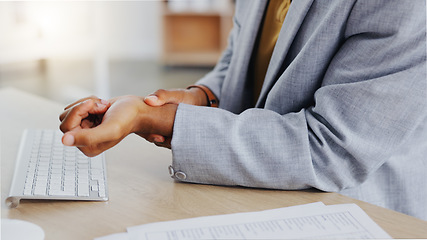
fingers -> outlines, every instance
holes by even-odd
[[[99,99],[95,96],[88,96],[90,97],[83,98],[75,102],[70,104],[63,109],[66,110],[80,103],[90,99],[94,100]]]
[[[64,133],[62,140],[63,144],[69,146],[77,146],[86,156],[95,156],[119,143],[125,137],[130,133],[134,132],[148,135],[143,137],[159,146],[170,148],[171,137],[163,137],[171,135],[173,120],[177,105],[165,103],[172,101],[178,102],[185,92],[177,90],[173,91],[160,90],[156,92],[159,96],[151,98],[152,103],[161,105],[153,112],[151,107],[147,106],[139,97],[128,96],[124,96],[120,98],[111,99],[107,102],[97,98],[91,97],[80,100],[73,104],[69,105],[60,117],[61,122],[60,128]],[[159,117],[164,121],[160,121],[163,125],[153,124],[151,115]],[[158,131],[157,135],[148,133]],[[154,126],[157,130],[151,131]],[[164,119],[172,119],[167,121]]]
[[[74,135],[70,133],[65,133],[62,138],[62,143],[67,146],[74,146],[75,140]]]
[[[140,136],[147,140],[147,141],[155,144],[156,146],[163,147],[171,149],[171,138],[169,137],[165,137],[161,135],[155,134],[137,134]]]
[[[160,89],[144,98],[144,101],[147,105],[155,107],[158,106],[162,106],[166,104],[174,104],[179,105],[177,104],[183,103],[192,105],[205,106],[207,105],[207,100],[206,95],[202,89],[196,88],[192,88],[188,89],[182,89],[168,90]]]
[[[83,128],[90,128],[100,124],[99,123],[102,121],[102,116],[108,109],[109,105],[100,104],[96,102],[91,99],[89,99],[69,109],[60,116],[61,123],[60,126],[61,131],[65,133],[66,132],[78,127]]]
[[[153,143],[157,143],[155,142],[161,143],[165,141],[165,137],[161,135],[157,134],[137,134],[140,136],[147,140],[147,141]]]
[[[82,102],[78,105],[70,109],[63,119],[62,123],[60,124],[60,128],[62,132],[66,132],[71,130],[77,127],[80,127],[82,120],[89,116],[89,112],[95,105],[94,101],[90,100],[85,100],[87,101]]]
[[[64,132],[62,143],[67,146],[77,146],[86,156],[95,156],[112,147],[119,143],[123,138],[129,134],[132,128],[131,123],[135,121],[135,117],[136,111],[135,102],[141,103],[141,99],[130,101],[134,98],[125,98],[120,101],[116,101],[114,106],[113,104],[104,105],[97,100],[89,99],[78,104],[68,109],[59,128]]]
[[[75,146],[82,147],[96,145],[101,144],[105,142],[114,141],[120,140],[122,135],[121,130],[114,126],[110,126],[110,124],[102,124],[92,128],[82,128],[78,127],[69,131],[65,132],[64,136],[62,138],[64,145],[71,146]]]
[[[163,147],[166,148],[171,149],[171,138],[167,138],[164,142],[158,143],[160,142],[154,142],[155,145],[159,147]]]
[[[63,113],[61,113],[59,117],[60,121],[63,121],[72,108],[86,101],[90,100],[95,102],[96,106],[91,113],[92,114],[100,114],[106,111],[106,110],[111,104],[109,101],[97,98],[92,96],[93,97],[89,97],[81,99],[69,105],[65,108]]]
[[[67,146],[75,146],[79,148],[86,156],[92,157],[97,155],[114,146],[124,138],[124,137],[119,134],[110,126],[100,125],[94,128],[82,129],[76,129],[69,131],[65,133],[62,139],[63,144]]]
[[[144,98],[144,102],[149,105],[154,107],[155,106],[161,106],[165,104],[165,101],[160,99],[155,95],[149,95]]]
[[[167,104],[178,104],[184,102],[185,102],[186,92],[186,90],[184,89],[168,90],[160,89],[155,92],[155,93],[151,94],[144,98],[144,102],[149,105],[152,106],[161,106]]]
[[[90,99],[96,102],[106,105],[110,102],[106,101],[108,100],[104,100],[92,95],[93,96],[91,96],[84,98],[81,99],[75,102],[70,104],[63,109],[66,110],[67,110],[76,105],[80,103]]]

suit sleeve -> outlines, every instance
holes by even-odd
[[[292,113],[280,113],[266,109],[249,109],[239,114],[234,114],[224,110],[180,104],[176,116],[172,142],[173,168],[186,173],[188,182],[224,185],[234,185],[278,189],[301,189],[313,187],[326,191],[338,191],[361,184],[388,160],[399,147],[411,140],[411,136],[427,119],[427,106],[425,10],[425,2],[417,0],[415,4],[404,5],[400,11],[396,11],[388,1],[376,8],[366,6],[366,1],[359,1],[354,7],[346,25],[345,40],[335,54],[326,70],[321,85],[314,95],[314,105]],[[222,77],[227,68],[227,54],[232,54],[230,48],[213,74],[213,79]],[[208,84],[217,92],[220,84]]]

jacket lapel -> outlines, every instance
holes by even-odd
[[[264,82],[259,98],[257,102],[256,107],[263,107],[265,103],[267,95],[277,80],[277,76],[289,49],[304,19],[314,0],[294,0],[291,4],[290,8],[287,14],[277,41],[269,64]]]
[[[252,94],[252,91],[245,89],[246,80],[248,76],[248,69],[253,50],[268,0],[257,0],[255,1],[248,1],[244,3],[247,4],[252,3],[251,8],[247,14],[247,18],[240,30],[239,43],[238,41],[239,46],[235,47],[235,51],[232,55],[237,57],[234,63],[233,70],[229,76],[227,81],[224,82],[223,88],[227,89],[221,97],[222,101],[221,108],[237,113],[251,106],[246,106],[249,102],[245,100],[247,94]]]

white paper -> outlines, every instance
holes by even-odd
[[[0,239],[9,240],[20,240],[24,239],[39,240],[43,240],[45,237],[45,233],[41,227],[33,223],[27,221],[15,219],[1,219],[1,232]]]
[[[127,228],[130,240],[176,240],[199,239],[277,239],[320,238],[353,238],[391,238],[388,234],[379,227],[364,211],[354,204],[347,204],[326,206],[321,203],[314,203],[305,205],[255,212],[202,217],[182,220],[154,223]]]

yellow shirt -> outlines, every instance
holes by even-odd
[[[258,99],[263,83],[270,60],[283,23],[286,15],[290,6],[291,0],[270,0],[269,2],[260,32],[257,48],[253,59],[254,63],[254,76],[253,74],[254,82],[254,102]]]

